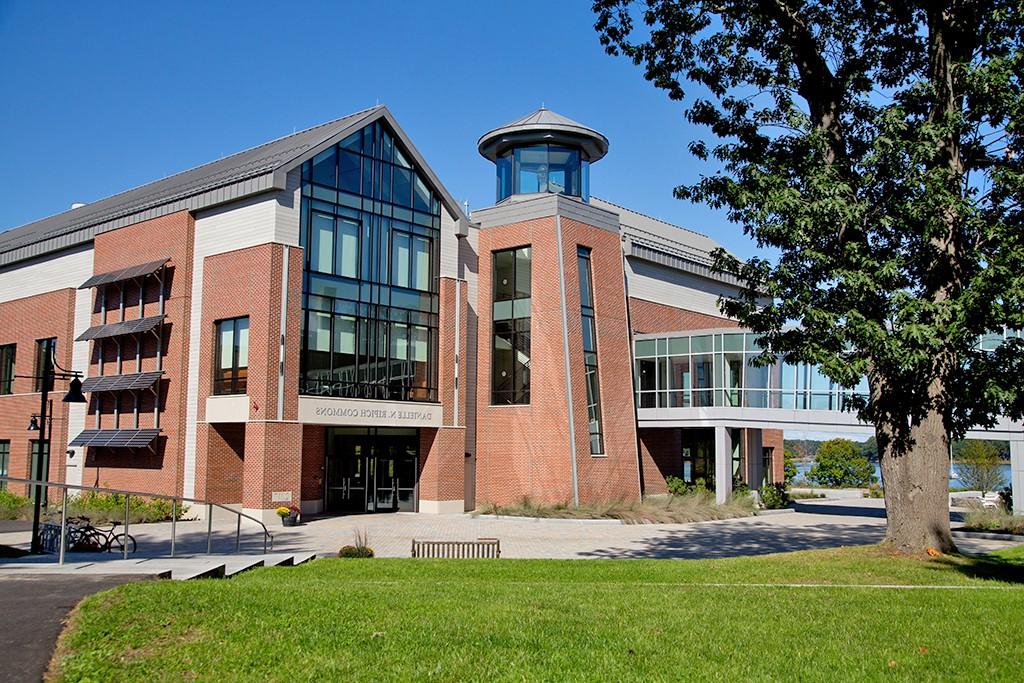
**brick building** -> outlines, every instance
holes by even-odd
[[[588,195],[590,165],[605,156],[609,143],[600,133],[544,109],[483,135],[478,149],[497,169],[497,203],[466,216],[386,107],[375,107],[0,234],[0,474],[26,478],[41,441],[24,427],[40,407],[36,376],[48,350],[58,366],[82,373],[87,405],[54,404],[49,479],[207,499],[268,515],[279,505],[298,504],[307,514],[381,511],[460,512],[484,502],[507,503],[526,496],[549,502],[626,500],[666,491],[666,476],[706,480],[724,496],[737,481],[755,488],[781,477],[782,433],[738,413],[715,417],[715,409],[781,409],[787,398],[786,367],[754,371],[743,354],[754,350],[753,338],[719,313],[718,298],[735,292],[739,284],[710,270],[711,239]]]

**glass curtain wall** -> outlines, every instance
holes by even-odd
[[[510,150],[496,160],[497,170],[497,196],[499,201],[513,194],[550,193],[577,196],[589,201],[589,164],[581,160],[579,149],[553,145],[535,145]]]
[[[386,400],[437,401],[438,285],[441,201],[386,124],[377,121],[314,157],[303,165],[300,241],[305,250],[303,339],[300,390],[302,394]]]
[[[530,367],[531,279],[532,275],[531,248],[526,246],[519,248],[493,252],[493,281],[492,285],[493,299],[492,382],[492,404],[530,404]]]
[[[640,408],[709,407],[734,407],[833,410],[844,410],[854,395],[868,397],[866,377],[851,391],[832,382],[813,365],[777,362],[773,365],[761,367],[753,366],[753,360],[761,353],[756,334],[738,332],[705,334],[636,340],[634,349],[637,401]]]
[[[597,347],[590,249],[578,246],[579,295],[580,293],[583,350],[587,401],[588,419],[591,455],[604,454],[601,420],[601,407],[597,357]]]

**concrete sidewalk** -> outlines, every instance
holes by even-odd
[[[275,553],[309,552],[334,555],[341,546],[352,543],[356,531],[365,531],[378,557],[409,557],[412,540],[472,540],[483,537],[500,539],[503,558],[717,558],[874,543],[883,539],[885,529],[884,504],[878,499],[827,499],[797,501],[797,512],[691,524],[624,525],[602,521],[477,517],[465,514],[435,515],[411,513],[373,514],[309,519],[297,527],[272,527]],[[170,523],[132,525],[131,531],[140,547],[134,557],[160,557],[169,554]],[[206,551],[206,522],[179,522],[177,553],[198,556]],[[1010,541],[957,538],[957,542],[964,552],[982,552],[1012,546]],[[229,553],[234,551],[234,527],[214,529],[213,553]],[[262,552],[261,532],[243,527],[242,553],[254,554]],[[27,533],[0,534],[0,544],[28,543]],[[76,561],[76,553],[70,553],[67,561]],[[120,556],[111,552],[110,560]]]

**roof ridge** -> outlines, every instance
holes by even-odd
[[[83,207],[72,208],[42,217],[20,225],[11,227],[0,231],[0,242],[9,233],[45,220],[83,209],[102,201],[110,200],[153,184],[162,182],[203,168],[210,165],[222,162],[233,157],[242,155],[292,137],[307,133],[323,127],[385,107],[385,105],[376,105],[371,107],[312,126],[232,153],[226,156],[178,171],[165,176],[147,181],[141,184],[110,195],[105,196],[88,203]],[[49,231],[46,235],[50,234],[55,231]]]
[[[676,228],[710,240],[721,246],[716,239],[707,234],[699,232],[689,228],[671,223],[667,221],[636,210],[629,208],[595,195],[591,195],[592,198],[606,203],[616,207],[644,217],[670,227]]]

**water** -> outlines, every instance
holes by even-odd
[[[798,461],[795,463],[798,471],[797,479],[806,479],[808,472],[815,462],[811,461]],[[1003,485],[1007,487],[1010,483],[1011,468],[1009,463],[1000,463],[1000,469],[1004,479]],[[962,489],[959,478],[950,477],[949,488],[956,489]],[[879,463],[873,463],[875,477],[881,482],[881,475]],[[952,467],[953,473],[959,475],[959,465],[954,463]]]

